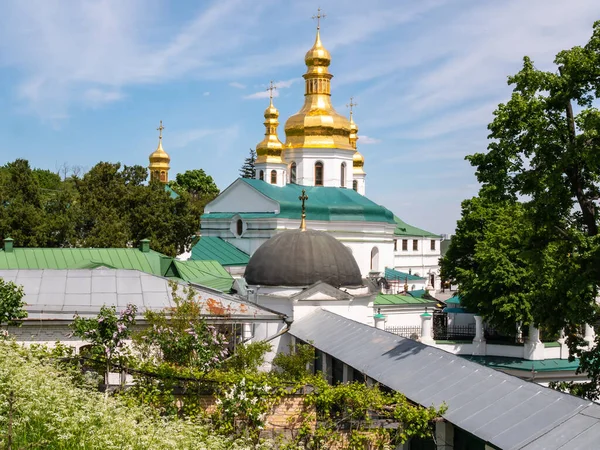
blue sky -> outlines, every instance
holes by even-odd
[[[357,104],[354,117],[359,127],[359,150],[364,154],[368,197],[387,207],[408,222],[438,233],[452,233],[460,213],[460,201],[477,193],[477,182],[464,156],[486,148],[487,125],[496,106],[511,95],[505,78],[519,69],[523,55],[530,55],[540,69],[549,69],[557,51],[587,42],[594,20],[600,19],[600,3],[596,0],[500,0],[377,0],[365,1],[219,0],[215,1],[117,0],[67,2],[58,0],[5,0],[0,18],[0,130],[2,137],[1,164],[19,157],[29,159],[33,166],[54,170],[64,163],[89,168],[100,160],[146,165],[148,155],[156,148],[158,120],[164,120],[164,149],[172,155],[172,174],[203,167],[223,190],[234,180],[249,149],[262,139],[265,89],[271,79],[278,84],[276,103],[282,122],[301,107],[303,100],[304,55],[314,41],[315,23],[311,19],[319,5],[327,16],[322,23],[322,41],[332,55],[332,100],[338,112],[347,114],[346,104],[353,95]]]

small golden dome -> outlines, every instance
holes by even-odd
[[[305,99],[304,104],[300,111],[287,119],[285,126],[286,140],[285,147],[290,148],[334,148],[346,150],[354,150],[349,142],[350,128],[350,123],[347,118],[337,113],[331,104],[330,81],[333,75],[328,72],[328,67],[331,61],[330,54],[322,45],[318,28],[314,45],[307,53],[305,59],[307,70],[303,77],[305,81]]]
[[[168,174],[170,167],[170,157],[164,150],[162,146],[162,132],[163,128],[161,119],[159,129],[159,142],[157,148],[149,157],[149,167],[151,179],[155,179],[166,183],[168,180]]]
[[[353,173],[355,174],[359,174],[364,173],[364,158],[360,152],[356,151],[353,156]]]
[[[358,131],[358,127],[354,121],[353,118],[353,113],[351,109],[350,114],[350,128],[349,141],[353,149],[357,149]]]
[[[264,112],[265,122],[265,137],[256,147],[257,158],[255,162],[258,164],[268,162],[278,164],[285,164],[282,158],[283,144],[279,139],[277,135],[277,129],[279,124],[278,119],[279,114],[278,110],[274,107],[271,94],[269,105]]]

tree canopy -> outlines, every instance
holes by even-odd
[[[250,152],[249,156],[245,159],[243,164],[239,171],[240,177],[245,178],[255,178],[256,170],[255,171],[256,151],[252,148],[250,148]]]
[[[59,176],[46,170],[32,169],[26,160],[18,159],[3,167],[0,171],[0,237],[13,237],[15,246],[30,247],[123,247],[135,245],[142,239],[150,238],[153,249],[172,256],[188,250],[193,236],[199,228],[199,210],[194,204],[190,195],[183,191],[178,198],[172,198],[161,183],[155,182],[146,183],[148,170],[141,166],[123,166],[119,163],[100,162],[81,177],[74,176],[62,181]]]
[[[463,202],[462,215],[446,256],[441,260],[442,276],[458,284],[462,303],[468,308],[481,314],[495,325],[507,329],[519,322],[532,323],[552,333],[565,328],[572,355],[581,357],[581,369],[588,372],[593,380],[587,395],[595,398],[599,395],[600,368],[597,343],[589,352],[581,347],[582,341],[577,331],[584,323],[595,324],[600,316],[596,299],[600,282],[600,249],[598,200],[600,195],[600,113],[595,106],[600,96],[600,22],[596,22],[589,43],[562,51],[555,57],[556,71],[538,70],[530,58],[524,57],[522,69],[508,80],[514,89],[509,101],[499,105],[490,126],[488,153],[479,153],[466,157],[476,169],[477,177],[482,186],[478,197]]]

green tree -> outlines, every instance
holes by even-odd
[[[23,301],[24,293],[22,286],[18,286],[10,281],[6,281],[0,278],[0,325],[13,326],[20,326],[22,320],[26,318],[28,314],[24,308],[25,302]]]
[[[239,171],[240,177],[245,178],[255,178],[256,170],[255,171],[256,151],[252,148],[250,148],[250,156],[245,159],[243,164]]]
[[[203,169],[195,169],[187,171],[182,174],[177,174],[175,180],[168,184],[178,193],[185,192],[189,193],[194,200],[205,200],[207,203],[218,195],[219,191],[212,177],[212,176],[206,174]]]
[[[590,375],[591,381],[586,395],[597,399],[600,385],[600,356],[597,343],[592,349],[581,347],[582,341],[576,330],[585,323],[596,323],[600,316],[596,302],[600,280],[600,251],[598,199],[600,195],[600,113],[594,106],[600,95],[600,22],[595,22],[591,39],[585,46],[562,51],[555,58],[556,70],[547,72],[536,69],[532,61],[525,56],[522,69],[508,80],[515,87],[509,101],[499,106],[490,125],[490,142],[487,153],[479,153],[468,157],[482,186],[479,198],[463,203],[463,216],[442,265],[443,275],[459,283],[459,290],[466,305],[480,312],[490,321],[507,326],[516,320],[533,323],[551,332],[566,328],[571,355],[581,357],[580,369]]]

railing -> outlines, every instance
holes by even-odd
[[[400,336],[416,340],[420,337],[421,330],[421,326],[386,326],[385,330]]]
[[[468,324],[470,325],[454,326],[444,326],[434,327],[433,331],[433,335],[434,340],[473,340],[475,336],[475,324]]]

